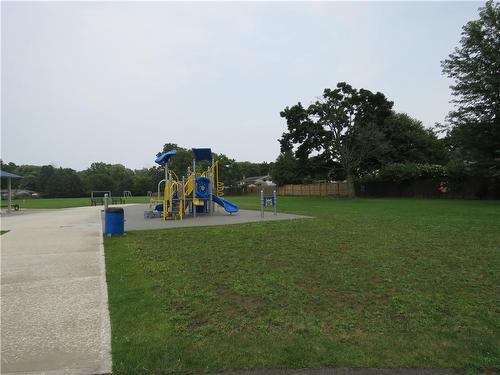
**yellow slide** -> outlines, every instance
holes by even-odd
[[[187,197],[191,197],[193,192],[194,182],[193,184],[194,178],[194,177],[192,174],[188,179],[184,187],[184,196]],[[196,197],[193,201],[194,205],[201,205],[203,204],[203,200],[201,200],[197,198]]]
[[[189,176],[185,184],[184,189],[184,196],[187,197],[191,196],[193,191],[194,183],[193,184],[194,179],[192,174],[191,176]]]

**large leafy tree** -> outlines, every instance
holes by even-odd
[[[218,161],[219,169],[219,182],[223,182],[224,185],[229,186],[234,184],[241,178],[239,175],[239,170],[237,164],[235,160],[228,157],[224,154],[214,154],[214,158]]]
[[[133,183],[132,194],[137,195],[146,195],[149,191],[153,192],[157,192],[157,186],[158,182],[162,179],[164,175],[161,170],[155,167],[145,168],[137,170],[134,170]]]
[[[463,28],[460,44],[448,58],[442,62],[443,73],[454,80],[455,84],[451,86],[455,108],[448,116],[449,124],[451,128],[449,134],[451,146],[467,161],[474,162],[480,167],[491,169],[500,174],[500,4],[489,0],[479,11],[479,19],[468,22]]]
[[[359,168],[359,174],[362,175],[370,174],[375,171],[379,171],[388,165],[406,163],[445,164],[448,159],[448,154],[445,142],[439,139],[433,129],[429,129],[424,127],[422,122],[404,113],[398,113],[393,111],[377,129],[382,135],[384,148],[380,152],[364,161]]]
[[[113,181],[110,175],[110,169],[111,165],[106,163],[100,162],[94,162],[85,170],[80,172],[80,177],[83,183],[85,191],[90,194],[91,191],[111,191],[113,188]]]
[[[392,103],[380,92],[374,93],[365,89],[358,90],[346,83],[340,82],[335,89],[325,89],[321,98],[305,108],[299,103],[291,107],[286,107],[281,113],[281,117],[286,118],[288,131],[284,133],[280,141],[282,152],[294,149],[297,159],[306,159],[311,155],[320,155],[325,160],[338,161],[344,170],[347,183],[349,196],[354,196],[354,177],[358,174],[363,163],[375,158],[385,152],[386,143],[381,128],[386,118],[391,115]]]
[[[445,142],[439,139],[433,129],[425,128],[422,122],[404,113],[393,112],[385,121],[382,128],[383,133],[388,146],[386,153],[379,159],[381,166],[385,164],[410,162],[419,163],[444,164],[448,158]]]
[[[75,170],[67,168],[60,168],[54,169],[50,178],[47,182],[45,189],[44,196],[49,197],[80,197],[83,193],[83,188],[81,180],[79,176]]]
[[[124,190],[134,190],[134,172],[120,164],[111,164],[100,162],[95,162],[87,169],[79,173],[81,179],[83,183],[86,192],[89,193],[92,191],[111,191],[112,195],[119,196],[123,193]]]
[[[296,158],[291,150],[287,150],[279,155],[274,165],[271,173],[273,182],[280,186],[287,184],[300,183],[303,181],[303,177],[300,173],[300,169],[301,170],[299,161]]]
[[[345,174],[343,174],[342,169],[338,162],[334,162],[331,160],[326,160],[320,155],[311,156],[306,160],[296,158],[292,150],[288,150],[281,153],[272,165],[271,174],[273,181],[278,185],[308,183],[315,181],[323,181],[328,179],[332,179],[336,180],[345,178]]]

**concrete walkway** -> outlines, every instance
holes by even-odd
[[[100,217],[100,207],[79,208],[52,210],[26,210],[1,217],[1,228],[11,231],[1,236],[1,357],[1,374],[99,374],[111,372],[110,331]]]

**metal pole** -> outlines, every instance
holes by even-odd
[[[261,214],[261,218],[263,219],[264,217],[264,199],[263,190],[261,190],[260,195]]]
[[[213,216],[213,200],[212,196],[213,192],[213,188],[214,176],[213,169],[212,167],[212,172],[209,176],[210,180],[209,185],[209,211],[211,216]],[[213,168],[213,164],[212,162],[212,166]],[[208,170],[207,173],[208,175]]]
[[[182,209],[181,207],[182,213],[183,216],[185,213],[185,178],[186,177],[182,176],[182,199],[180,203],[182,204]]]
[[[106,192],[104,195],[104,210],[106,211],[108,208],[108,195]]]
[[[213,164],[214,166],[214,181],[215,193],[218,197],[219,193],[219,162],[218,160]],[[215,211],[215,203],[213,203],[213,208]],[[217,209],[218,211],[218,206]]]
[[[196,212],[195,199],[196,193],[195,195],[196,189],[196,160],[194,157],[193,162],[193,189],[192,196],[193,198],[192,203],[193,213],[193,217],[196,218]]]
[[[173,210],[173,179],[172,174],[170,174],[169,179],[169,191],[171,195],[170,197],[169,195],[169,211],[167,212],[172,212]]]
[[[185,176],[182,176],[182,199],[185,199]]]
[[[12,200],[12,196],[11,181],[11,177],[8,177],[8,208],[7,210],[9,214],[11,212]]]
[[[276,190],[273,190],[273,204],[274,214],[276,217],[277,213],[277,205],[276,194]]]
[[[165,182],[166,184],[166,180],[164,179],[162,180],[158,183],[157,192],[157,198],[159,201],[160,197],[160,187],[162,182]]]
[[[167,189],[167,184],[169,184],[168,173],[168,160],[165,164],[165,184],[164,197],[162,202],[163,204],[163,208],[162,215],[164,220],[167,220],[167,213],[168,215],[167,206],[167,199],[166,195]],[[169,185],[169,190],[171,189],[171,185]],[[159,199],[160,199],[159,195],[158,198]]]
[[[213,182],[212,191],[213,195],[215,190],[215,195],[218,195],[218,165],[218,161],[216,162],[213,158],[212,163],[212,170]],[[212,198],[212,210],[214,211],[216,210],[215,203]]]

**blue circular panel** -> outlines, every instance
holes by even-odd
[[[210,179],[205,177],[198,177],[196,180],[196,197],[199,198],[209,198],[209,190]]]

